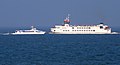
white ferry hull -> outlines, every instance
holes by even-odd
[[[71,32],[67,33],[61,32],[51,32],[48,34],[113,34],[111,33],[75,33]]]
[[[51,28],[51,33],[54,34],[111,34],[112,32],[111,33],[111,28],[107,28],[107,29],[105,28],[109,26],[101,24],[100,25],[92,26],[71,26],[68,24],[66,24],[62,26],[56,26],[53,28]],[[101,27],[103,28],[100,28]]]

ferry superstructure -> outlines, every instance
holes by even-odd
[[[51,33],[54,34],[111,34],[111,28],[107,25],[103,25],[105,24],[101,23],[97,25],[80,25],[76,26],[70,25],[69,14],[67,18],[66,16],[66,19],[64,21],[64,25],[56,25],[52,28],[51,29]]]
[[[45,34],[45,32],[43,31],[38,30],[34,27],[32,25],[30,30],[17,30],[13,33],[10,34],[17,35],[21,35],[34,34]]]

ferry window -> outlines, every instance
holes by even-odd
[[[54,31],[56,31],[55,29]]]
[[[71,28],[74,29],[74,27]]]
[[[90,27],[89,28],[90,30]]]
[[[94,29],[93,31],[95,31]]]
[[[100,29],[104,28],[102,27],[104,26],[100,26]]]

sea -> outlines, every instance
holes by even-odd
[[[75,34],[71,35],[71,34],[66,35],[64,34],[54,34],[36,35],[4,35],[0,34],[0,65],[120,65],[120,34],[102,34],[98,35],[92,34],[93,35]]]

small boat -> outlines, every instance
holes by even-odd
[[[38,30],[33,26],[32,25],[30,30],[17,30],[13,33],[10,34],[17,35],[22,35],[35,34],[45,34],[47,32],[39,30]]]

